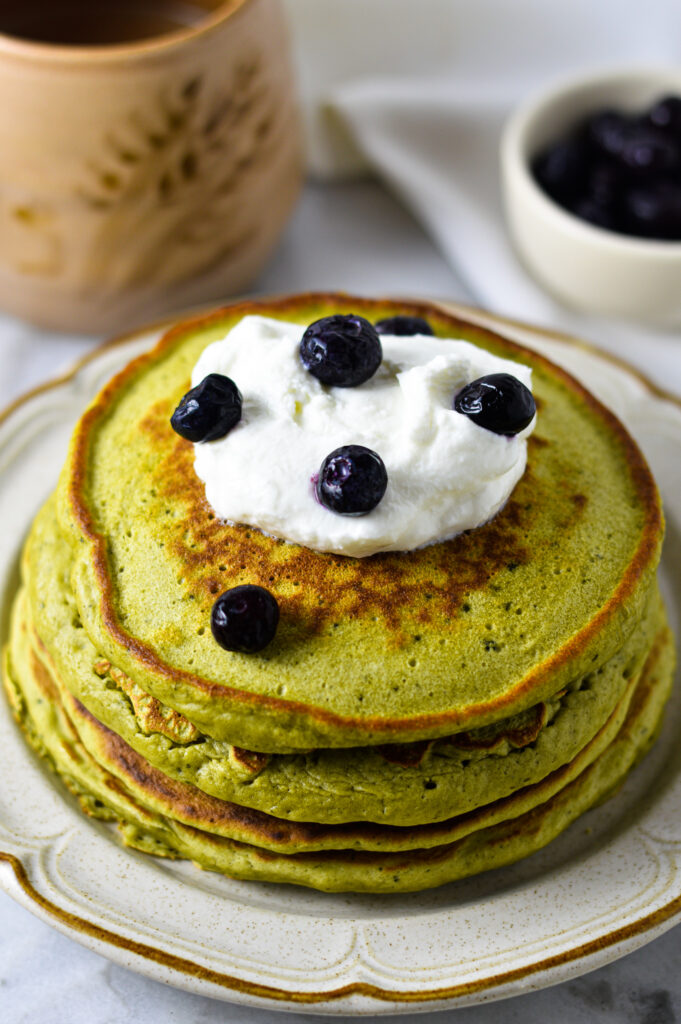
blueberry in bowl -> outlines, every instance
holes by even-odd
[[[658,98],[648,108],[629,113],[610,109],[598,110],[580,121],[565,135],[546,145],[532,161],[532,171],[538,184],[551,199],[581,219],[603,229],[643,238],[681,240],[681,126],[676,113],[681,107],[681,96],[669,95]]]
[[[677,69],[625,69],[574,79],[530,98],[511,115],[504,129],[500,147],[502,195],[510,239],[522,263],[539,284],[565,305],[587,312],[623,317],[663,326],[681,325],[681,72]]]

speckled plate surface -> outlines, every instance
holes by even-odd
[[[615,798],[583,817],[546,849],[512,867],[421,894],[391,897],[328,895],[291,887],[238,882],[201,871],[184,862],[157,861],[120,847],[109,827],[84,818],[76,805],[26,748],[4,701],[0,700],[0,746],[3,766],[0,793],[0,885],[28,909],[93,950],[154,979],[217,998],[298,1011],[371,1014],[453,1006],[499,998],[557,982],[595,968],[646,943],[681,918],[681,751],[677,739],[681,725],[681,695],[676,687],[660,741]],[[0,419],[0,644],[6,640],[10,602],[17,585],[19,548],[33,515],[56,481],[72,426],[88,400],[113,372],[153,342],[160,331],[151,329],[115,342],[95,353],[74,372],[18,401]],[[656,391],[631,370],[573,341],[452,307],[456,312],[494,327],[543,352],[578,376],[625,421],[647,454],[665,499],[668,531],[661,578],[677,637],[681,600],[681,405]]]

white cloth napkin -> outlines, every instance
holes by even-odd
[[[681,55],[681,6],[674,0],[648,0],[644,5],[626,0],[571,0],[567,5],[547,0],[477,0],[465,3],[454,0],[356,0],[287,0],[299,49],[306,48],[302,95],[307,102],[310,166],[321,175],[346,174],[369,165],[409,207],[470,290],[475,302],[491,311],[559,329],[587,338],[645,369],[658,383],[681,394],[681,332],[665,331],[579,314],[558,304],[531,279],[515,256],[506,234],[500,197],[498,146],[503,124],[513,107],[532,91],[546,88],[558,79],[611,66],[674,64]]]

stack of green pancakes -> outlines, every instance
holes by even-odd
[[[511,862],[540,848],[617,787],[655,738],[673,675],[673,646],[655,579],[663,529],[658,493],[640,451],[617,420],[571,377],[534,352],[432,307],[327,295],[234,305],[172,329],[153,351],[130,364],[102,391],[79,422],[56,493],[37,516],[27,543],[3,677],[15,714],[29,740],[92,815],[117,822],[124,843],[156,855],[184,858],[236,878],[295,883],[329,891],[395,892],[427,888]],[[437,335],[467,340],[532,368],[538,425],[528,441],[528,468],[501,512],[482,527],[418,550],[354,558],[314,551],[217,518],[194,471],[194,446],[173,432],[169,421],[203,349],[251,312],[306,324],[332,313],[358,313],[372,320],[399,314],[426,316]],[[222,650],[210,632],[211,609],[219,593],[243,583],[262,585],[275,596],[281,613],[276,637],[264,650],[248,654]],[[263,472],[277,455],[263,452]]]

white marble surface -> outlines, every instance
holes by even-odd
[[[403,294],[444,297],[476,303],[419,228],[379,186],[368,182],[349,185],[309,186],[287,232],[256,290],[261,293],[334,288],[368,294]],[[175,1024],[215,1024],[229,1021],[261,1024],[274,1019],[273,1011],[248,1009],[193,996],[150,981],[118,967],[64,937],[0,894],[0,1024]],[[681,928],[677,928],[626,958],[572,982],[503,1002],[456,1011],[456,1020],[462,1024],[495,1024],[499,1021],[526,1024],[606,1022],[610,1024],[669,1024],[681,1018]],[[49,335],[0,315],[0,405],[55,373],[92,346],[93,339]],[[678,349],[667,337],[639,349],[634,336],[621,346],[610,340],[609,347],[653,377],[658,383],[681,396],[681,340]],[[596,323],[590,340],[598,341]],[[436,1020],[453,1015],[439,1013]]]

